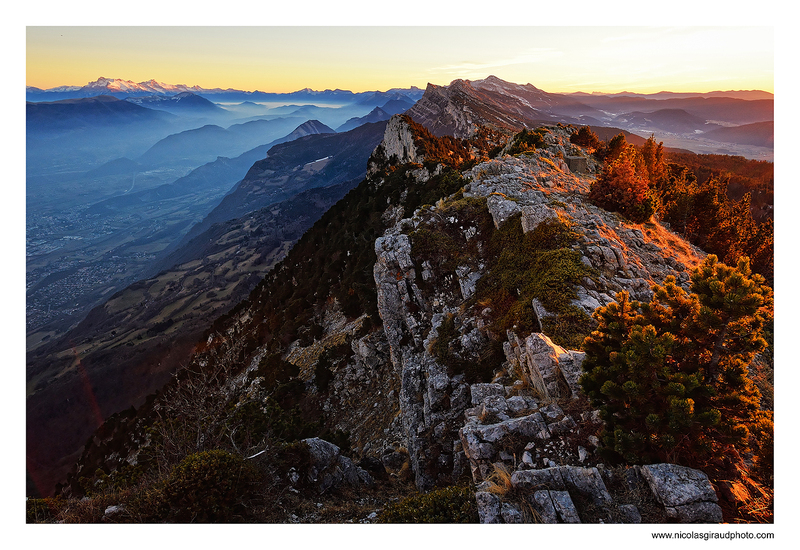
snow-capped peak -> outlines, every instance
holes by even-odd
[[[116,92],[142,92],[159,94],[181,92],[200,89],[196,86],[190,87],[183,85],[173,85],[161,83],[153,79],[144,82],[138,83],[128,80],[100,77],[95,81],[88,83],[84,88],[92,90],[103,89]]]

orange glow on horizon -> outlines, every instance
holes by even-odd
[[[424,89],[429,82],[443,86],[458,78],[475,80],[494,75],[510,82],[533,85],[549,93],[616,92],[654,93],[662,91],[699,93],[732,90],[774,90],[772,29],[759,27],[664,27],[153,27],[27,27],[26,84],[45,89],[63,85],[83,86],[101,76],[140,82],[152,80],[167,84],[284,93],[310,88],[315,90],[340,89],[359,92],[416,86]]]

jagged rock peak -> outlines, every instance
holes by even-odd
[[[385,129],[383,141],[374,150],[368,163],[367,175],[370,176],[386,165],[391,164],[418,163],[422,161],[422,157],[417,150],[412,129],[404,115],[398,114],[390,118]]]
[[[395,115],[390,119],[384,134],[384,139],[383,143],[385,152],[388,158],[396,156],[399,163],[416,162],[420,161],[414,141],[414,137],[410,126],[402,115]]]

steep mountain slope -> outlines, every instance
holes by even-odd
[[[304,136],[291,142],[272,147],[267,158],[253,164],[243,179],[202,222],[193,227],[180,244],[184,244],[216,223],[234,219],[310,188],[332,185],[360,178],[364,172],[364,161],[380,141],[385,122],[366,124],[348,132]]]
[[[107,303],[92,310],[84,322],[63,337],[30,353],[27,361],[29,436],[29,457],[38,464],[44,484],[52,483],[49,475],[59,475],[75,458],[72,454],[106,416],[136,403],[163,384],[190,351],[213,317],[243,298],[295,240],[331,205],[350,189],[365,170],[366,160],[382,135],[382,126],[372,124],[344,134],[313,134],[332,129],[311,120],[292,132],[298,139],[271,147],[278,159],[268,165],[284,171],[278,174],[285,178],[269,194],[254,188],[260,181],[249,180],[250,199],[231,214],[192,232],[182,245],[170,249],[149,275],[156,279],[137,283],[113,296]],[[256,211],[307,189],[311,189],[285,204],[260,212]],[[337,158],[324,168],[314,160],[334,152]],[[219,177],[220,165],[194,176]],[[175,262],[187,264],[155,277],[160,271],[172,268]],[[332,137],[336,140],[318,144],[316,138]],[[69,398],[70,406],[56,405]],[[184,184],[190,186],[198,180],[194,177]],[[153,197],[156,204],[165,197]],[[246,219],[231,222],[244,214]],[[116,207],[113,201],[104,207]],[[221,238],[224,244],[214,244]],[[121,206],[131,207],[130,201]]]
[[[28,429],[28,456],[44,468],[65,456],[67,468],[75,458],[74,453],[106,416],[134,405],[139,406],[147,395],[161,388],[188,355],[212,320],[243,299],[273,266],[284,257],[288,249],[325,211],[352,187],[346,183],[337,186],[313,189],[269,208],[250,213],[243,218],[216,225],[170,257],[173,267],[149,279],[141,280],[114,294],[103,304],[92,310],[82,322],[58,341],[28,356],[29,393],[27,399]],[[63,409],[53,405],[67,399],[70,405]],[[73,372],[78,357],[79,372]]]
[[[464,137],[472,135],[477,129],[479,123],[484,122],[499,128],[518,129],[521,122],[546,118],[544,114],[529,103],[516,98],[503,98],[503,103],[499,104],[490,94],[472,86],[469,81],[457,80],[446,87],[442,87],[429,84],[423,97],[406,113],[429,129],[436,136],[449,135]],[[514,110],[514,116],[509,113],[509,107]]]
[[[261,120],[235,125],[225,128],[215,125],[207,125],[168,136],[156,143],[136,160],[145,167],[150,168],[165,165],[173,166],[179,164],[194,166],[212,161],[219,156],[236,156],[257,146],[267,143],[291,133],[303,119],[295,117],[286,117],[269,120]]]
[[[478,81],[457,80],[446,86],[428,85],[425,95],[406,113],[428,129],[436,136],[451,135],[458,137],[472,136],[480,125],[509,130],[518,130],[526,126],[533,126],[538,122],[550,121],[577,122],[576,115],[581,114],[601,114],[597,110],[581,104],[569,96],[547,93],[529,84],[520,85],[507,82],[493,76]]]

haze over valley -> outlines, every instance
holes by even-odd
[[[26,252],[27,260],[27,327],[29,349],[63,333],[93,306],[151,270],[161,253],[178,243],[193,225],[203,220],[258,160],[265,158],[270,147],[309,134],[335,131],[330,127],[356,127],[376,109],[381,114],[368,120],[385,120],[399,108],[409,108],[420,92],[410,89],[411,98],[397,92],[382,94],[345,94],[349,103],[336,94],[272,94],[266,98],[233,91],[223,95],[226,100],[249,98],[268,102],[243,101],[219,105],[190,92],[151,94],[165,88],[146,90],[152,95],[118,93],[114,80],[98,79],[108,85],[100,88],[93,82],[85,92],[28,92],[29,98],[47,100],[28,103]],[[391,114],[379,109],[389,102]],[[80,99],[59,99],[68,94]]]

